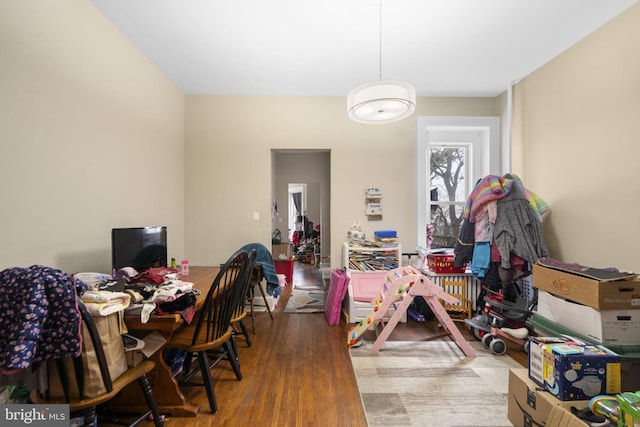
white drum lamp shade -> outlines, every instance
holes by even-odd
[[[401,120],[413,114],[415,110],[416,101],[415,90],[413,86],[403,81],[391,80],[380,80],[378,81],[366,83],[354,89],[348,94],[347,105],[347,109],[349,118],[359,123],[372,124],[378,124],[389,123]]]

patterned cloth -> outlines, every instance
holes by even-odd
[[[463,214],[463,219],[468,219],[472,222],[475,221],[476,214],[482,206],[491,201],[497,201],[509,194],[515,180],[493,175],[487,175],[476,184],[472,192],[467,199]]]
[[[90,291],[84,293],[81,298],[88,312],[93,316],[106,316],[126,309],[130,305],[131,295],[124,292],[115,292],[103,290]]]
[[[80,333],[80,324],[81,320],[76,301],[76,294],[80,295],[86,291],[88,285],[59,270],[39,265],[26,268],[15,267],[3,270],[0,275],[0,370],[5,374],[15,373],[22,369],[26,369],[39,362],[52,358],[59,358],[71,355],[79,355],[82,349],[82,341]]]
[[[525,187],[518,175],[512,174],[507,174],[504,178],[513,179],[515,184],[527,200],[531,206],[537,218],[541,223],[542,217],[549,209],[547,204],[543,201],[541,197],[525,188]]]

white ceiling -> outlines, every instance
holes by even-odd
[[[345,96],[355,86],[382,78],[406,81],[414,85],[419,96],[495,96],[506,90],[509,84],[527,75],[638,1],[634,0],[384,0],[381,6],[373,0],[90,0],[113,23],[186,94],[328,96]]]

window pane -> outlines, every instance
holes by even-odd
[[[432,248],[453,248],[458,236],[459,228],[461,223],[462,213],[464,208],[464,204],[449,204],[445,205],[431,205],[431,223],[433,227],[433,241],[431,245]]]
[[[465,146],[455,145],[432,145],[429,149],[430,174],[428,183],[430,190],[429,197],[430,201],[428,210],[429,214],[428,222],[433,226],[433,237],[432,248],[450,248],[454,246],[457,238],[466,196],[465,180],[466,172],[465,167],[467,150]]]
[[[465,174],[466,148],[453,146],[445,147],[432,147],[430,149],[430,177],[431,201],[447,201],[464,202],[466,198]]]

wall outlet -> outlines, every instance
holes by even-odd
[[[260,215],[259,212],[255,211],[257,212],[253,212],[253,219],[254,221],[258,221],[260,219]]]

